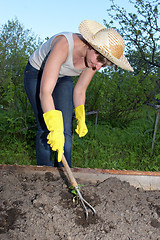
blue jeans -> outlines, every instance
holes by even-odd
[[[52,155],[52,151],[51,147],[47,143],[47,136],[49,132],[45,124],[43,117],[43,113],[39,97],[40,90],[40,86],[42,71],[39,71],[34,68],[28,63],[26,66],[24,73],[24,86],[29,100],[32,106],[36,119],[37,123],[36,146],[36,151],[37,165],[53,166]],[[61,78],[58,78],[57,83],[52,94],[56,110],[61,110],[63,115],[64,129],[65,142],[64,149],[64,154],[67,161],[71,168],[71,156],[72,134],[72,129],[71,124],[72,126],[73,103],[73,84],[72,77],[66,76]],[[57,152],[55,153],[54,166],[57,167],[62,167],[63,165],[61,161],[60,164],[57,160]]]

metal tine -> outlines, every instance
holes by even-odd
[[[96,213],[96,212],[94,208],[83,198],[81,192],[80,194],[79,187],[77,186],[75,186],[75,190],[76,190],[81,201],[86,213],[86,219],[88,219],[88,210],[86,206],[87,205],[91,210],[94,216]]]

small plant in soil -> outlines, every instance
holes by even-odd
[[[79,201],[79,197],[77,192],[72,185],[71,187],[70,185],[69,189],[73,190],[70,192],[74,195],[73,197],[73,201],[75,204],[75,201],[78,205]],[[81,187],[85,185],[82,185],[78,184],[78,188],[80,192]]]

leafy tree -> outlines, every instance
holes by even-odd
[[[128,13],[125,8],[121,8],[116,4],[114,0],[111,0],[111,7],[107,10],[109,15],[112,19],[108,25],[105,19],[104,21],[107,27],[114,25],[114,21],[118,21],[120,27],[119,31],[128,42],[127,44],[128,48],[128,53],[133,66],[135,70],[135,73],[141,71],[141,68],[147,72],[153,71],[157,71],[158,68],[160,68],[160,60],[159,62],[160,50],[159,40],[160,38],[160,29],[158,20],[160,15],[159,10],[160,3],[158,1],[150,0],[128,0],[134,6],[135,12],[133,13]]]
[[[24,93],[23,78],[23,72],[29,56],[33,51],[40,43],[40,39],[37,39],[30,30],[25,30],[22,24],[21,24],[16,17],[15,20],[9,20],[7,24],[2,25],[0,32],[0,82],[1,86],[0,93],[0,104],[4,107],[8,109],[15,110],[11,112],[18,116],[21,111],[25,114],[27,105],[26,96]]]
[[[39,38],[32,33],[31,30],[26,30],[16,17],[14,20],[10,20],[5,24],[1,26],[0,31],[0,87],[0,113],[1,125],[0,123],[1,141],[0,145],[1,147],[1,160],[3,163],[3,158],[6,158],[8,164],[12,158],[16,162],[20,158],[23,163],[24,157],[21,156],[25,156],[26,162],[30,161],[30,156],[33,151],[32,147],[33,143],[33,136],[34,136],[32,127],[29,131],[24,131],[34,124],[35,118],[34,120],[33,112],[27,98],[26,94],[24,90],[24,70],[30,55],[39,45],[41,43]]]

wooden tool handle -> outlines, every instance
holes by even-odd
[[[70,168],[66,160],[64,154],[62,157],[62,162],[63,164],[69,179],[73,187],[78,186],[77,182],[76,181]]]

